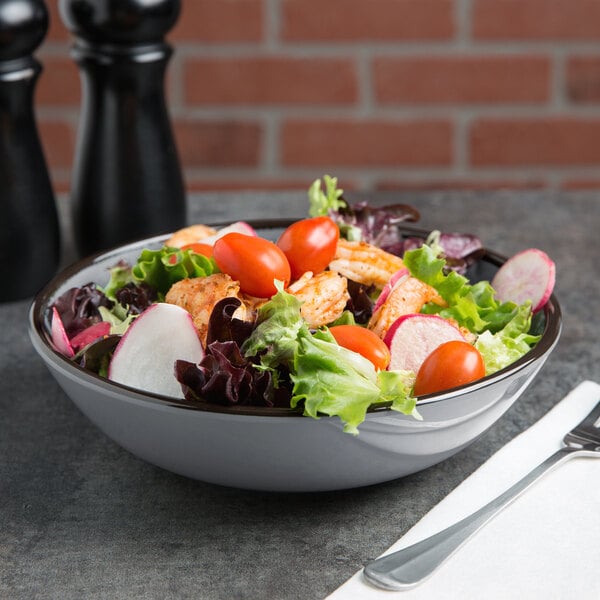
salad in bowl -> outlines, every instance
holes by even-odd
[[[535,348],[544,332],[546,305],[552,295],[556,267],[545,252],[531,247],[502,262],[489,280],[469,278],[486,252],[476,236],[436,231],[407,233],[401,226],[419,219],[418,211],[406,204],[377,208],[364,203],[348,205],[334,178],[326,176],[309,187],[309,216],[286,226],[274,239],[263,238],[251,224],[240,221],[217,229],[200,223],[175,232],[155,248],[143,248],[134,261],[119,260],[110,266],[105,281],[91,281],[59,291],[44,308],[47,340],[53,350],[95,376],[150,395],[177,399],[177,406],[240,410],[246,415],[259,414],[266,408],[316,419],[326,416],[338,418],[344,433],[358,435],[368,413],[385,408],[419,421],[428,400],[486,379],[516,363]]]

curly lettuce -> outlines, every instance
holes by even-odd
[[[304,415],[316,418],[321,414],[339,417],[344,424],[344,431],[353,434],[359,433],[357,427],[363,422],[369,407],[378,404],[390,403],[391,408],[400,412],[418,417],[416,410],[416,400],[410,396],[411,388],[408,375],[405,377],[403,372],[383,371],[376,371],[371,362],[360,355],[338,345],[327,328],[311,334],[307,331],[302,331],[298,338],[298,346],[294,356],[290,376],[294,385],[291,407],[303,403]]]
[[[185,250],[169,247],[163,247],[157,250],[144,249],[132,269],[133,278],[138,282],[144,282],[154,288],[160,294],[164,295],[175,282],[188,278],[207,276],[219,271],[215,261],[191,250]]]
[[[541,336],[530,333],[531,314],[530,303],[519,306],[517,312],[504,328],[495,333],[488,330],[481,333],[475,342],[475,346],[483,356],[487,375],[491,374],[513,363],[529,351],[539,340]]]
[[[487,281],[481,281],[474,284],[469,283],[467,278],[454,271],[446,273],[444,269],[445,261],[437,256],[435,251],[425,244],[420,248],[406,252],[403,260],[412,275],[435,288],[447,304],[446,308],[430,302],[425,305],[422,312],[441,316],[455,321],[461,326],[479,335],[475,345],[483,356],[486,366],[486,373],[489,374],[507,366],[528,352],[541,337],[531,333],[532,313],[530,301],[520,305],[510,302],[498,302],[493,286]]]
[[[175,363],[175,376],[182,385],[185,398],[190,401],[202,400],[216,404],[229,405],[274,406],[273,379],[270,372],[256,370],[251,362],[241,354],[237,342],[231,341],[220,342],[216,341],[208,345],[206,353],[198,364],[179,359]]]
[[[408,251],[403,258],[405,265],[413,276],[435,288],[447,304],[447,308],[432,303],[425,306],[424,312],[435,313],[445,318],[454,320],[460,325],[475,333],[479,333],[485,330],[498,331],[507,325],[513,319],[519,308],[514,302],[507,302],[501,303],[496,300],[494,290],[488,281],[481,281],[473,284],[464,276],[454,271],[445,272],[445,259],[439,258],[431,247],[425,245],[418,249]]]
[[[260,357],[258,368],[275,372],[282,367],[288,372],[293,385],[290,404],[292,408],[302,407],[304,415],[317,418],[321,415],[338,416],[343,423],[345,433],[358,434],[357,426],[363,422],[370,406],[385,403],[395,410],[419,418],[416,408],[416,399],[411,396],[411,379],[405,372],[377,371],[370,361],[358,354],[340,346],[326,327],[312,334],[300,313],[300,300],[283,290],[280,284],[277,294],[259,310],[257,327],[242,346],[242,353],[247,357]]]
[[[308,191],[309,207],[309,214],[311,217],[322,216],[326,216],[331,212],[336,212],[341,208],[346,207],[346,202],[342,199],[343,190],[337,188],[338,179],[324,174],[323,181],[325,188],[323,192],[321,179],[315,180],[311,185]]]
[[[50,308],[56,308],[61,320],[68,338],[71,339],[89,327],[103,320],[100,309],[104,307],[112,310],[114,303],[105,294],[101,288],[92,282],[80,287],[70,288],[56,299]]]
[[[157,250],[144,249],[133,266],[121,263],[112,268],[110,274],[110,279],[104,290],[107,296],[112,299],[116,299],[117,292],[130,283],[139,285],[144,284],[156,290],[158,296],[158,300],[162,300],[167,292],[173,284],[182,279],[207,276],[219,271],[214,259],[198,254],[188,249],[184,250],[177,248],[164,246]]]

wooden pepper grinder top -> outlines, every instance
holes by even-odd
[[[176,23],[180,9],[180,1],[174,0],[60,0],[61,18],[75,36],[72,56],[79,66],[82,77],[82,113],[74,166],[72,189],[73,226],[77,250],[84,255],[147,236],[169,232],[186,225],[186,206],[183,179],[164,96],[164,73],[173,49],[164,42],[164,36]]]
[[[0,4],[0,301],[11,301],[31,297],[54,275],[58,266],[60,250],[60,232],[54,196],[35,121],[33,102],[33,91],[42,66],[31,55],[44,39],[48,28],[48,15],[43,0],[3,0]]]

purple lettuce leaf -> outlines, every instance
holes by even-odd
[[[233,340],[240,346],[245,341],[252,331],[255,323],[242,320],[234,317],[235,311],[241,306],[241,302],[238,298],[232,297],[226,297],[221,300],[214,306],[209,319],[207,334],[207,346],[216,341],[223,342]]]
[[[408,205],[398,204],[381,207],[370,206],[367,202],[360,202],[339,209],[332,217],[342,228],[346,227],[360,229],[362,240],[385,249],[401,241],[401,236],[397,226],[403,222],[415,222],[419,220],[420,214],[416,209]]]
[[[484,253],[483,245],[480,239],[476,236],[471,234],[451,233],[441,233],[439,243],[443,250],[446,261],[447,269],[456,271],[462,274],[464,274],[469,266],[482,257]]]
[[[254,364],[241,354],[238,344],[234,341],[222,342],[215,341],[207,346],[207,352],[198,365],[188,361],[178,360],[175,364],[175,373],[177,380],[181,383],[185,398],[189,401],[203,400],[211,403],[228,406],[264,406],[271,407],[281,403],[281,390],[275,394],[273,377],[271,372],[257,369]]]
[[[74,359],[84,368],[88,370],[106,377],[108,376],[108,367],[115,348],[122,336],[113,334],[101,338],[85,347],[82,351],[77,354]]]
[[[144,282],[138,283],[129,282],[115,292],[115,298],[123,307],[127,308],[127,314],[139,315],[152,304],[158,300],[158,293],[154,288]]]
[[[338,224],[342,233],[347,232],[351,235],[353,229],[360,230],[360,239],[378,246],[384,250],[401,257],[409,250],[419,248],[425,243],[424,239],[415,236],[405,237],[398,226],[404,222],[417,222],[420,218],[420,214],[413,206],[402,204],[398,204],[381,207],[374,207],[365,202],[351,204],[329,213]],[[438,241],[443,251],[448,270],[454,270],[460,273],[464,273],[468,267],[480,258],[483,253],[483,247],[480,239],[475,235],[459,233],[441,233]]]
[[[345,308],[354,314],[355,322],[359,324],[367,324],[372,316],[374,303],[371,297],[375,290],[374,286],[367,286],[348,279],[347,282],[347,288],[350,298]]]
[[[439,244],[443,248],[444,254],[447,258],[458,259],[462,259],[475,253],[483,248],[481,240],[476,236],[471,234],[457,233],[445,233],[441,232],[439,240]]]
[[[241,302],[238,298],[229,297],[221,300],[214,307],[209,320],[205,355],[198,364],[178,359],[175,364],[175,376],[182,386],[185,398],[189,401],[201,401],[228,406],[289,406],[291,395],[290,387],[287,383],[289,379],[283,375],[275,386],[273,372],[256,368],[255,363],[241,354],[240,347],[254,329],[254,323],[241,320],[233,316]]]
[[[481,240],[476,236],[471,234],[457,233],[441,233],[437,242],[441,248],[446,262],[445,271],[453,270],[463,275],[469,266],[481,258],[484,252],[484,250]],[[407,251],[419,248],[426,242],[423,238],[415,237],[407,237],[388,251],[401,256]]]
[[[68,338],[71,339],[80,332],[103,319],[97,307],[103,306],[109,309],[113,307],[113,302],[107,298],[105,294],[93,283],[89,283],[83,286],[71,288],[58,297],[50,308],[56,307],[65,329]]]

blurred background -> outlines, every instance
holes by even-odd
[[[182,14],[168,38],[174,50],[166,78],[168,104],[187,187],[190,191],[250,189],[306,189],[309,183],[326,172],[338,176],[345,190],[495,189],[600,189],[600,0],[182,0]],[[44,69],[36,88],[36,116],[56,193],[68,194],[81,98],[79,72],[69,54],[71,39],[59,16],[56,0],[47,0],[51,21],[49,33],[36,54]]]

